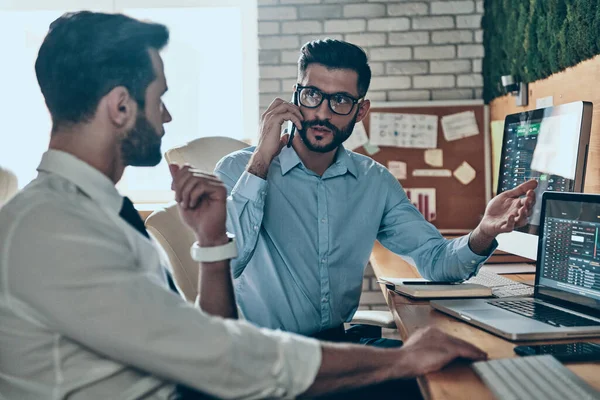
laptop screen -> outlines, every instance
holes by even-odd
[[[560,196],[550,194],[545,200],[543,227],[538,260],[538,293],[600,310],[600,196],[580,195],[571,195],[570,199],[556,199]]]

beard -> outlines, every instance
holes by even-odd
[[[358,114],[358,111],[350,122],[349,124],[342,128],[337,127],[327,120],[318,120],[304,121],[302,124],[302,130],[297,131],[306,147],[311,151],[321,153],[327,153],[333,151],[349,138],[354,128]],[[318,125],[325,127],[331,130],[333,138],[328,144],[320,144],[318,139],[317,143],[313,143],[308,139],[307,134],[308,129]]]
[[[134,127],[128,132],[124,136],[121,140],[121,154],[124,165],[133,166],[155,166],[159,164],[162,158],[161,147],[161,137],[148,120],[143,113],[138,113]]]

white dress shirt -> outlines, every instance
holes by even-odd
[[[227,320],[208,315],[168,290],[158,254],[153,244],[119,216],[123,199],[107,177],[89,165],[67,153],[51,150],[42,157],[38,177],[0,210],[0,397],[12,399],[166,399],[173,391],[176,382],[220,398],[294,397],[306,390],[314,380],[321,362],[321,351],[318,341],[277,331],[260,329],[244,321]]]

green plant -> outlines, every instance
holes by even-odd
[[[600,5],[598,0],[484,0],[485,13],[482,22],[484,34],[485,57],[483,63],[484,91],[484,100],[488,102],[497,97],[503,95],[503,89],[499,81],[502,75],[512,74],[527,82],[538,80],[575,65],[600,53]]]

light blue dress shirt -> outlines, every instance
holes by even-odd
[[[364,271],[376,239],[393,252],[413,258],[421,274],[428,279],[449,281],[460,280],[471,276],[487,258],[474,254],[469,248],[467,236],[447,241],[420,213],[410,202],[398,181],[385,167],[368,157],[340,148],[332,165],[320,176],[305,167],[293,148],[286,148],[274,159],[265,180],[244,171],[255,148],[251,147],[228,155],[217,164],[215,174],[226,183],[229,192],[227,228],[237,236],[239,256],[232,263],[237,300],[245,317],[256,325],[310,335],[350,321],[359,305]]]

